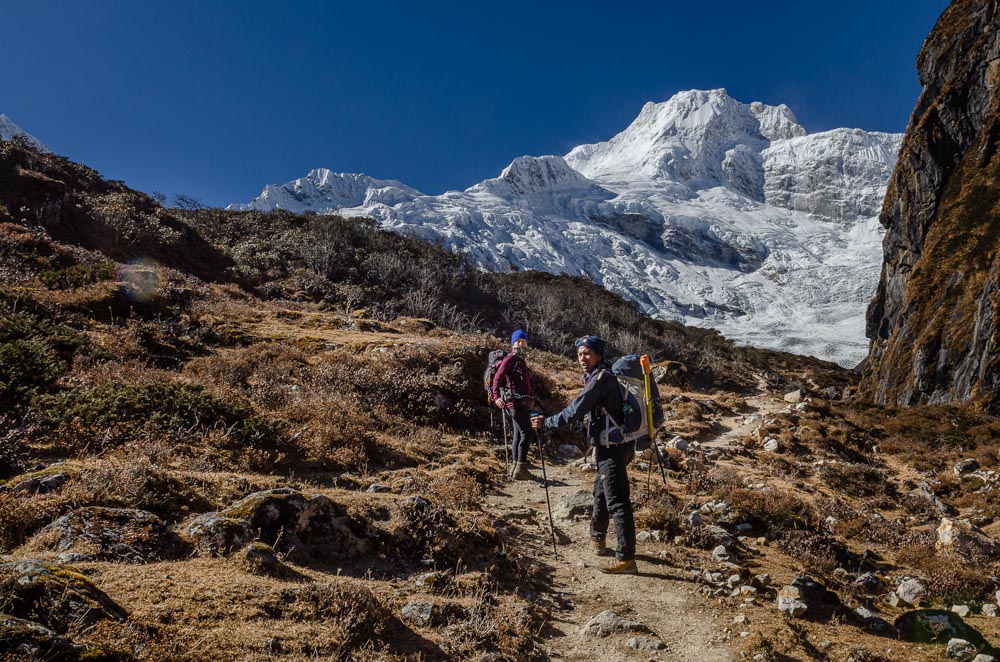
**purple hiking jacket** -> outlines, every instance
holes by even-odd
[[[527,365],[526,361],[515,353],[510,353],[502,361],[494,377],[492,385],[492,392],[494,400],[501,399],[501,389],[509,389],[515,398],[507,398],[506,409],[513,410],[518,400],[517,396],[526,397],[532,397],[531,372]]]

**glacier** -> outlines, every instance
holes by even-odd
[[[250,203],[229,205],[229,209],[328,213],[375,218],[384,228],[430,240],[465,254],[479,267],[492,270],[533,269],[584,276],[633,301],[649,315],[717,330],[738,343],[811,355],[852,367],[868,355],[863,316],[879,279],[884,231],[877,218],[903,135],[844,128],[809,134],[787,106],[735,101],[724,89],[683,91],[660,103],[647,103],[631,125],[605,142],[577,146],[564,156],[520,156],[498,175],[463,190],[428,196],[399,182],[320,168],[284,185],[269,185]]]

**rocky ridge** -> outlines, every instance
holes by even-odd
[[[868,310],[867,333],[871,340],[871,351],[862,386],[879,403],[905,406],[926,403],[981,401],[995,413],[1000,411],[1000,347],[996,338],[1000,322],[1000,259],[998,255],[1000,157],[997,153],[1000,130],[1000,18],[996,2],[965,0],[953,3],[942,16],[921,50],[917,66],[924,89],[914,109],[880,218],[888,231],[884,243],[885,260],[877,293]]]

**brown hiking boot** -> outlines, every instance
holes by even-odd
[[[607,548],[606,543],[604,539],[599,540],[591,538],[590,541],[590,548],[595,556],[602,557],[607,555]]]
[[[511,477],[514,480],[530,480],[532,476],[523,462],[517,462],[514,467]]]
[[[635,560],[620,560],[616,558],[612,558],[601,562],[597,567],[601,572],[607,574],[638,574],[638,569]]]

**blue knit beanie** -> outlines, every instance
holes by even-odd
[[[586,347],[591,349],[597,353],[603,358],[605,356],[606,346],[606,342],[598,336],[592,335],[588,335],[580,338],[575,341],[575,347]]]
[[[527,343],[528,339],[526,332],[522,329],[518,329],[512,333],[511,340],[512,347],[519,339],[524,339]]]

